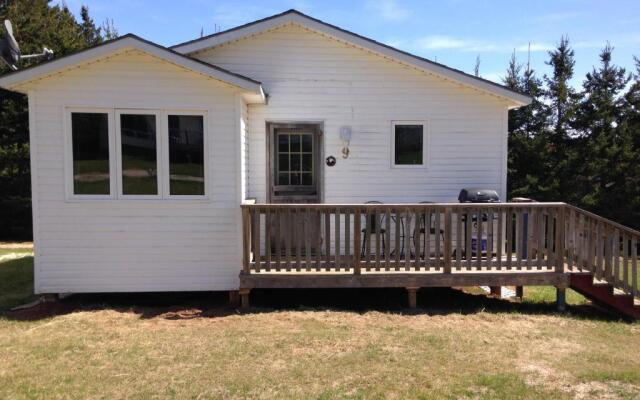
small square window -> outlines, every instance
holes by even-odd
[[[400,166],[421,166],[425,164],[425,125],[422,123],[393,123],[393,142],[392,146],[393,150],[393,165]]]

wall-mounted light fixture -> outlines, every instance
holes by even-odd
[[[340,129],[340,137],[343,143],[342,153],[342,157],[345,159],[348,158],[350,153],[349,146],[351,140],[352,134],[351,127],[349,126],[342,126]]]

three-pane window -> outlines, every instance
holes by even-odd
[[[71,159],[69,163],[72,170],[70,195],[100,197],[126,197],[160,198],[194,196],[201,197],[205,195],[205,149],[204,114],[194,113],[167,113],[139,111],[116,110],[116,127],[111,126],[114,109],[103,112],[82,112],[75,110],[70,113]]]

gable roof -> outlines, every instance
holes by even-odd
[[[444,78],[449,79],[480,90],[509,100],[516,106],[528,105],[533,99],[529,96],[499,84],[415,55],[395,48],[341,28],[291,9],[291,10],[233,28],[172,46],[169,48],[184,54],[189,54],[266,31],[290,23],[297,24],[342,40],[356,46],[393,59]]]
[[[127,34],[120,37],[68,55],[5,74],[0,76],[0,87],[15,90],[18,86],[27,82],[83,63],[92,61],[119,51],[129,49],[136,49],[161,59],[165,61],[240,88],[259,96],[264,100],[265,96],[260,82],[245,76],[227,70],[200,60],[195,59],[132,34]]]

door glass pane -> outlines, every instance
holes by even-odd
[[[158,195],[157,181],[156,122],[155,115],[133,114],[121,114],[120,119],[122,154],[122,175],[123,195]]]
[[[110,182],[108,118],[108,113],[75,113],[71,113],[72,125],[73,180],[73,193],[83,195],[110,195]]]
[[[395,125],[395,165],[421,165],[423,162],[423,125]]]
[[[281,152],[288,152],[289,150],[289,136],[285,134],[280,134],[282,135],[278,135],[278,151]]]
[[[301,170],[311,172],[313,169],[313,155],[311,154],[303,154],[302,157],[302,163]]]
[[[302,151],[305,152],[311,152],[313,147],[312,142],[313,138],[311,134],[305,134],[303,135],[302,136]]]
[[[312,173],[303,173],[302,176],[302,185],[312,185],[313,183],[312,177]]]
[[[279,173],[278,176],[278,184],[281,185],[289,185],[289,173]]]
[[[291,175],[291,185],[300,185],[301,183],[301,174],[298,172],[292,172]]]
[[[204,138],[203,117],[198,115],[168,115],[169,132],[170,195],[205,195],[204,160]]]
[[[278,165],[279,171],[289,171],[289,155],[285,153],[286,154],[280,154],[279,157],[279,167]]]
[[[296,171],[300,171],[301,167],[300,154],[296,154],[292,153],[290,157],[291,161],[290,169],[292,172]]]
[[[301,140],[300,135],[296,134],[292,134],[294,135],[290,135],[290,151],[293,152],[298,152],[298,154],[301,150]]]

